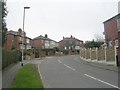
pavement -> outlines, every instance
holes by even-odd
[[[100,68],[113,71],[118,72],[119,71],[119,67],[116,66],[114,61],[111,61],[107,62],[103,60],[104,61],[91,60],[87,60],[81,59],[83,63],[89,65]]]
[[[21,67],[20,63],[15,63],[17,64],[13,64],[9,66],[2,71],[2,88],[9,88],[17,73],[17,72]]]
[[[71,55],[69,56],[53,57],[49,57],[45,58],[41,64],[39,66],[40,71],[44,87],[47,88],[118,88],[120,89],[118,86],[118,73],[117,71],[113,71],[108,69],[96,67],[99,65],[94,66],[92,65],[96,63],[93,63],[87,62],[83,60],[80,59],[79,55]]]
[[[11,65],[6,68],[2,71],[2,88],[9,88],[17,73],[20,69],[21,67],[22,69],[21,64],[19,61],[18,63],[14,64]],[[23,61],[24,65],[29,63],[34,64],[40,64],[42,60],[25,60]]]

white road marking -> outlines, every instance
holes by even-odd
[[[83,74],[86,76],[93,79],[103,83],[108,85],[112,87],[120,89],[120,88],[116,86],[104,81],[94,77],[87,74]]]
[[[75,71],[75,69],[65,64],[63,65],[66,66],[66,67],[71,69]]]
[[[59,63],[63,63],[59,60],[58,61]]]

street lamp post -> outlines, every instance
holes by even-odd
[[[23,28],[22,39],[23,37],[22,44],[22,57],[21,66],[23,66],[23,62],[22,62],[24,58],[24,52],[23,48],[24,44],[24,35],[25,37],[24,29],[25,17],[25,10],[31,8],[29,7],[24,7],[23,18]]]

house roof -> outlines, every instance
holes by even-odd
[[[13,34],[11,35],[22,36],[16,31],[11,30],[6,33],[8,34]],[[31,38],[26,36],[26,38],[33,40]]]
[[[64,40],[69,40],[73,39],[78,41],[83,42],[83,41],[76,38],[67,37],[59,41],[60,42]]]
[[[47,40],[56,42],[56,41],[49,38],[44,37],[44,36],[41,35],[35,38],[34,39],[34,40],[37,39]]]
[[[50,40],[50,39],[45,37],[41,35],[33,39],[41,39],[46,40]]]
[[[114,18],[119,17],[120,17],[120,13],[116,15],[105,21],[102,23],[105,23],[109,21]]]
[[[11,30],[6,33],[9,34],[18,35],[18,32],[16,31]]]

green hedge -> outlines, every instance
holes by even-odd
[[[15,63],[19,61],[19,57],[20,55],[19,51],[16,50],[12,51],[8,51],[3,49],[2,52],[2,69],[3,69],[11,64]]]

